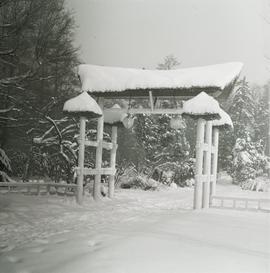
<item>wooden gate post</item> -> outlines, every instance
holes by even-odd
[[[210,192],[211,196],[215,195],[216,193],[216,189],[217,173],[218,159],[218,155],[219,137],[219,131],[218,127],[213,127],[213,144],[214,148],[213,159],[213,178],[212,180]]]
[[[102,161],[103,141],[104,118],[104,117],[102,114],[102,116],[98,118],[97,131],[97,141],[96,156],[95,169],[98,171],[95,177],[94,185],[93,196],[95,200],[99,200],[101,195],[101,184],[100,186],[101,180],[101,173]],[[100,98],[99,101],[99,105],[102,110],[103,110],[104,98]]]
[[[110,164],[110,168],[114,169],[115,171],[116,161],[117,143],[117,126],[112,126],[112,133],[111,137],[112,141],[112,146],[113,144],[111,151]],[[115,174],[109,176],[109,198],[112,198],[114,194],[115,180]]]
[[[196,167],[195,174],[194,197],[194,209],[201,209],[202,207],[202,180],[203,160],[203,148],[204,138],[205,124],[205,120],[201,118],[199,118],[197,124],[197,129],[196,150],[196,164],[195,169]]]
[[[209,208],[210,200],[210,191],[211,171],[211,162],[212,134],[212,121],[207,121],[205,131],[206,129],[206,141],[205,141],[207,145],[206,155],[205,162],[205,170],[206,180],[204,181],[203,192],[203,208]]]
[[[82,204],[83,194],[83,189],[84,171],[84,162],[85,144],[85,134],[86,122],[86,118],[82,116],[80,118],[80,126],[79,145],[79,151],[78,164],[79,170],[77,185],[77,202],[78,204]]]

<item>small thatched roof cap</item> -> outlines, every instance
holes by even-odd
[[[213,126],[216,127],[225,128],[223,129],[233,128],[233,123],[230,117],[224,110],[220,109],[220,114],[221,118],[218,120],[214,120],[213,122]]]
[[[220,110],[221,110],[218,102],[212,97],[208,95],[204,92],[202,92],[190,100],[184,102],[183,107],[183,115],[192,116],[190,117],[197,118],[203,118],[207,120],[218,119],[220,119]]]
[[[102,116],[103,114],[101,109],[95,100],[86,92],[82,92],[81,94],[65,102],[63,109],[64,112],[71,115],[78,116],[84,116],[90,118],[94,118]]]
[[[122,109],[121,108],[118,104],[115,104],[112,108],[104,110],[103,115],[104,113],[104,123],[112,125],[123,125],[122,123],[123,119],[127,116],[127,113]]]

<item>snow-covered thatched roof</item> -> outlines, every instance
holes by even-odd
[[[196,94],[204,90],[204,91],[208,92],[222,91],[227,87],[234,84],[242,69],[243,64],[238,62],[234,62],[230,63],[220,64],[201,67],[188,68],[172,70],[151,70],[111,67],[92,65],[83,64],[78,67],[78,72],[82,85],[82,90],[94,93],[97,95],[116,94],[120,92],[131,91],[132,96],[139,96],[150,90],[155,91],[163,91],[158,93],[159,96],[164,96],[168,94],[169,90],[173,90],[175,95],[183,95],[184,90],[187,93],[192,95],[192,91],[197,90]]]
[[[122,122],[123,120],[127,115],[128,114],[123,111],[121,111],[121,107],[117,104],[115,104],[112,108],[108,109],[106,109],[103,111],[104,117],[104,123],[106,123],[112,125],[122,125]]]
[[[81,94],[65,102],[63,109],[64,112],[77,116],[84,116],[88,117],[93,118],[101,116],[103,114],[101,109],[95,100],[86,92],[82,92]]]
[[[186,115],[199,118],[200,117],[207,119],[219,119],[220,117],[220,113],[221,109],[218,102],[212,97],[208,95],[204,92],[202,92],[193,98],[184,102],[183,107],[183,115]]]
[[[226,128],[233,128],[233,123],[230,117],[224,110],[220,109],[220,114],[221,118],[217,120],[213,120],[213,126],[217,127]]]

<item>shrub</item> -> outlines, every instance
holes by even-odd
[[[194,158],[190,158],[182,162],[178,162],[174,163],[170,162],[165,163],[159,166],[165,173],[168,172],[172,172],[173,174],[172,178],[170,182],[174,182],[175,183],[181,187],[188,186],[187,181],[188,181],[193,178],[194,178],[195,168],[195,160]]]
[[[233,183],[242,185],[244,183],[248,183],[249,180],[254,180],[256,177],[261,176],[266,172],[269,159],[268,157],[264,155],[261,142],[252,142],[248,135],[244,138],[238,138],[235,145],[233,150],[233,154],[232,163],[229,169],[229,173],[233,179]]]
[[[131,177],[126,181],[121,183],[121,188],[128,189],[132,188],[134,189],[151,190],[155,190],[158,188],[159,184],[158,182],[153,179],[147,177],[146,175],[142,174],[138,174],[138,175]]]
[[[10,160],[8,156],[7,156],[5,152],[1,147],[0,150],[0,182],[2,181],[6,182],[11,180],[9,176],[6,173],[11,171]]]
[[[188,186],[187,181],[191,180],[190,179],[194,178],[195,166],[195,159],[192,158],[183,162],[178,166],[180,167],[176,169],[173,179],[174,182],[181,187],[183,187]]]

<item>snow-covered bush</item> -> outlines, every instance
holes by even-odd
[[[125,182],[121,183],[121,188],[129,189],[131,188],[135,189],[150,190],[157,190],[159,185],[159,183],[153,179],[149,178],[146,175],[140,174],[139,175],[132,177]]]
[[[187,180],[188,181],[193,178],[194,178],[195,166],[195,159],[191,158],[190,159],[180,163],[179,166],[180,167],[176,169],[175,174],[173,178],[173,181],[178,185],[182,187],[189,185],[187,184]]]
[[[243,138],[238,138],[233,149],[233,156],[231,165],[229,169],[229,172],[233,179],[233,183],[241,185],[249,181],[254,179],[259,176],[262,176],[266,171],[269,159],[268,157],[264,155],[263,148],[261,141],[253,142],[248,134]]]
[[[10,177],[6,173],[11,171],[10,160],[8,156],[6,154],[4,150],[5,149],[0,148],[0,182],[2,181],[7,182],[5,181],[10,181]]]
[[[188,186],[188,181],[193,178],[194,178],[195,168],[195,160],[194,158],[190,158],[181,162],[168,162],[163,164],[158,167],[165,171],[165,173],[167,172],[172,173],[170,183],[175,182],[178,186],[183,187]]]
[[[254,179],[249,179],[246,181],[242,183],[241,188],[244,190],[258,191],[262,191],[265,192],[269,191],[270,185],[269,178],[266,176],[261,176]]]

